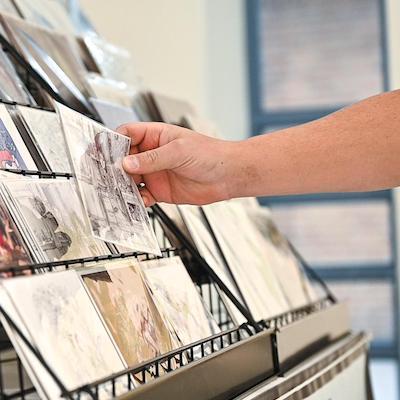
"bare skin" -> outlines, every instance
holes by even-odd
[[[126,171],[133,176],[137,183],[144,182],[146,187],[141,194],[147,206],[160,202],[201,205],[237,197],[332,192],[371,191],[400,186],[400,91],[394,91],[369,98],[321,119],[306,124],[237,142],[216,139],[182,128],[160,123],[123,124],[117,131],[132,138],[131,155],[125,158],[123,164]]]

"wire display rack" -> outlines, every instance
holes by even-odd
[[[241,365],[232,365],[229,356],[230,352],[238,351],[246,370],[253,370],[241,384],[245,388],[261,379],[279,373],[281,369],[277,341],[277,331],[329,309],[336,303],[336,299],[325,284],[305,262],[294,248],[292,250],[310,276],[320,284],[325,294],[324,298],[317,302],[263,321],[256,321],[245,304],[234,295],[199,253],[195,247],[161,208],[157,205],[152,208],[151,221],[162,250],[162,257],[181,256],[210,314],[214,317],[222,332],[213,336],[173,351],[133,367],[78,388],[67,390],[57,372],[51,370],[46,361],[46,356],[41,354],[31,344],[0,306],[0,312],[53,378],[65,399],[98,399],[102,389],[108,390],[110,399],[122,394],[140,392],[141,388],[151,387],[153,383],[189,370],[210,359],[219,359],[217,365],[229,363],[231,368],[241,369]],[[38,398],[36,392],[25,371],[21,362],[4,333],[1,335],[0,370],[0,399],[31,399]],[[1,34],[0,44],[15,62],[19,75],[39,105],[35,106],[27,104],[22,105],[49,111],[44,92],[57,101],[64,102]],[[132,252],[126,253],[101,255],[94,257],[14,267],[1,271],[12,276],[17,276],[28,272],[32,274],[45,273],[119,259],[130,258],[140,260],[147,260],[158,257],[143,253]],[[6,172],[45,179],[74,179],[71,173],[43,171],[13,170],[5,169]],[[235,326],[222,297],[221,292],[227,297],[244,317],[248,321],[240,326]],[[173,247],[165,233],[165,226],[175,237],[181,247]],[[251,352],[254,343],[258,343],[257,351]],[[2,101],[6,104],[13,105],[18,103]],[[218,374],[222,370],[216,369],[214,373]],[[124,390],[119,391],[122,383]]]
[[[200,361],[236,345],[264,331],[277,331],[312,314],[325,310],[334,304],[329,294],[318,302],[290,311],[269,319],[256,322],[251,318],[244,324],[239,327],[235,327],[221,297],[221,291],[230,296],[231,300],[243,309],[244,307],[221,282],[219,278],[197,251],[183,239],[182,248],[171,247],[168,239],[164,236],[158,240],[170,246],[161,248],[162,257],[169,257],[189,253],[195,256],[198,264],[202,270],[202,280],[195,282],[208,310],[216,320],[222,331],[221,333],[160,356],[149,361],[84,386],[69,391],[62,385],[62,377],[58,377],[56,372],[47,366],[64,397],[70,399],[76,399],[87,398],[98,399],[102,389],[107,388],[110,394],[110,398],[122,394],[119,388],[124,384],[124,389],[127,393],[137,387],[156,380],[172,372],[183,370],[196,361]],[[101,255],[94,257],[12,267],[3,271],[16,277],[28,271],[33,274],[46,272],[50,273],[61,268],[66,269],[119,259],[133,258],[139,260],[147,260],[161,257],[139,252]],[[0,384],[0,394],[3,399],[28,399],[35,391],[28,379],[17,356],[13,355],[0,360],[0,382],[4,382],[6,367],[13,363],[17,386],[14,390]],[[182,234],[170,220],[155,207],[150,215],[153,227],[156,232],[160,232],[160,215],[163,224],[167,223],[178,236]],[[45,357],[37,352],[21,332],[17,333],[40,361],[46,365]],[[274,366],[271,373],[276,373],[280,370],[278,353],[276,348],[271,354]],[[12,327],[16,328],[14,323],[0,307],[0,311]],[[41,175],[33,171],[24,171],[32,175]],[[57,175],[44,175],[57,180]],[[9,348],[5,340],[2,348]],[[246,310],[244,317],[252,315]],[[275,340],[272,334],[271,343]],[[12,171],[16,174],[22,171]]]

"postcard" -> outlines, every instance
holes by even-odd
[[[83,280],[96,304],[128,366],[134,366],[144,361],[148,360],[172,350],[171,336],[156,307],[144,282],[136,262],[127,260],[104,264],[105,270],[100,272],[83,274]]]
[[[288,311],[290,307],[280,282],[277,277],[271,264],[267,262],[265,258],[253,236],[255,231],[243,207],[233,201],[227,201],[213,204],[203,207],[207,218],[237,283],[250,310],[256,320],[275,316]]]
[[[0,198],[0,270],[3,269],[16,266],[27,265],[31,263],[32,261],[21,236],[2,198]]]
[[[27,169],[35,170],[36,166],[24,142],[4,104],[0,104],[0,168]]]
[[[207,313],[201,298],[186,269],[179,257],[172,257],[163,259],[140,262],[146,281],[151,292],[156,305],[164,319],[169,322],[169,324],[182,344],[187,345],[210,336],[214,333],[213,326]]]
[[[3,50],[0,50],[0,94],[3,99],[10,101],[14,101],[23,104],[35,104],[35,102],[22,82],[15,69],[13,65]]]
[[[27,178],[14,181],[6,181],[2,183],[12,197],[16,205],[17,213],[21,216],[18,220],[21,227],[21,232],[25,233],[27,242],[31,237],[36,244],[40,254],[36,254],[38,262],[42,262],[72,259],[96,256],[110,253],[105,243],[92,237],[88,223],[82,211],[79,197],[73,184],[67,180],[35,180]]]
[[[71,168],[60,121],[58,115],[54,112],[19,106],[16,107],[26,125],[28,131],[33,140],[36,144],[52,171],[57,172],[66,172],[71,173]]]
[[[21,320],[31,342],[45,358],[50,367],[61,377],[64,385],[70,390],[123,370],[124,364],[117,352],[80,279],[75,271],[66,271],[4,280],[2,284],[10,299],[17,315],[9,315],[14,319]],[[43,367],[33,369],[39,383],[49,399],[56,399],[61,398],[60,390]],[[111,392],[109,387],[100,390],[100,399],[110,398]],[[33,357],[25,347],[24,356],[31,361]],[[119,382],[117,382],[117,391],[123,390]]]
[[[245,304],[240,291],[229,268],[226,264],[213,236],[208,228],[205,220],[200,208],[196,206],[185,205],[183,206],[179,206],[179,210],[188,229],[198,251],[205,260],[231,292],[242,304]],[[228,298],[227,296],[222,293],[222,297],[225,304],[231,317],[235,322],[237,326],[246,321],[246,319],[238,310]]]
[[[258,205],[257,207],[245,207],[246,211],[254,225],[261,234],[254,237],[259,242],[259,249],[264,252],[266,261],[273,266],[276,275],[280,281],[290,304],[292,308],[299,308],[317,300],[317,295],[300,263],[296,258],[289,246],[287,241],[273,221],[271,213],[266,207],[262,207]]]
[[[148,252],[160,255],[160,250],[147,213],[137,187],[130,176],[126,174],[122,167],[123,157],[129,153],[130,141],[128,137],[116,133],[61,104],[56,104],[60,116],[70,156],[75,173],[84,207],[88,216],[93,234],[96,238],[138,251]]]

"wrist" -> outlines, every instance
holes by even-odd
[[[259,178],[259,168],[257,168],[257,160],[255,160],[255,153],[253,149],[254,146],[253,141],[247,139],[242,141],[230,142],[229,143],[226,153],[226,174],[224,180],[226,199],[245,197],[256,195],[256,189]]]

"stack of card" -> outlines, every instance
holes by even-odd
[[[74,185],[68,180],[43,180],[24,178],[16,180],[7,180],[1,184],[1,194],[33,257],[36,262],[45,262],[90,257],[109,254],[109,249],[105,243],[93,237],[86,217],[83,212],[78,194]]]
[[[3,280],[0,287],[0,302],[9,315],[34,346],[43,356],[48,365],[61,377],[66,388],[70,390],[123,370],[126,366],[133,366],[188,343],[208,337],[215,332],[215,323],[206,312],[199,295],[179,258],[171,258],[160,261],[146,262],[139,266],[136,262],[128,260],[99,264],[95,270],[69,271]],[[61,393],[54,381],[5,319],[1,319],[30,377],[42,398],[51,399],[60,398]],[[111,387],[104,386],[100,393],[100,398],[111,398]],[[125,382],[120,380],[116,386],[117,394],[127,390]],[[140,266],[146,276],[144,280]]]

